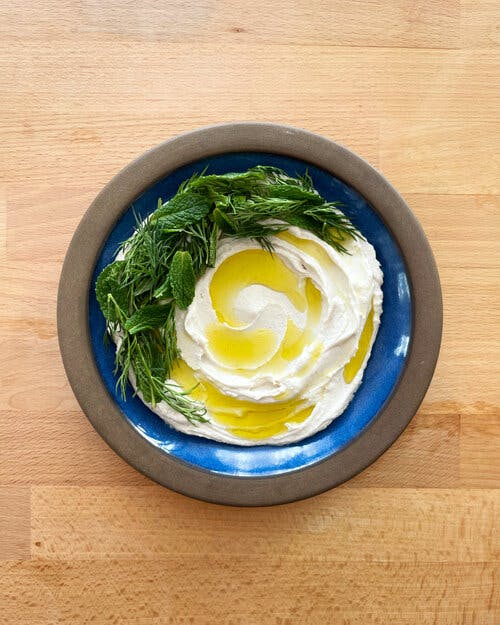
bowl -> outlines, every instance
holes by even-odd
[[[439,351],[442,323],[441,291],[437,269],[425,234],[406,203],[390,184],[366,162],[341,145],[303,130],[274,124],[243,122],[207,127],[178,136],[155,147],[118,173],[92,203],[77,229],[68,250],[61,275],[58,300],[58,330],[60,347],[68,378],[79,403],[96,430],[117,453],[139,471],[171,489],[206,501],[241,506],[278,504],[308,497],[336,486],[366,468],[392,444],[413,417],[430,383]],[[135,214],[143,218],[156,208],[157,198],[170,199],[182,181],[206,168],[208,173],[243,171],[258,164],[279,166],[291,175],[309,173],[317,190],[328,200],[341,200],[344,211],[375,249],[384,274],[384,307],[380,326],[362,382],[348,408],[324,430],[299,442],[281,446],[240,447],[183,434],[167,425],[128,390],[125,399],[117,392],[114,371],[114,346],[104,342],[105,322],[96,300],[94,287],[98,273],[112,260],[119,244],[134,232]]]

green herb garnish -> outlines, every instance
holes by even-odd
[[[137,219],[136,231],[119,249],[121,258],[108,265],[99,275],[96,285],[96,296],[107,323],[107,331],[120,337],[115,360],[119,388],[124,396],[129,376],[134,379],[136,388],[147,402],[154,405],[163,400],[193,423],[206,421],[206,407],[188,397],[190,391],[185,391],[176,384],[166,383],[179,356],[174,317],[176,308],[187,309],[194,296],[196,281],[207,268],[215,265],[218,240],[222,237],[255,239],[265,250],[273,251],[272,236],[287,229],[291,225],[303,228],[313,233],[340,252],[347,253],[344,242],[360,235],[339,208],[339,202],[328,202],[316,193],[309,175],[293,178],[276,167],[258,166],[245,172],[216,175],[196,174],[181,184],[175,196],[165,203],[158,199],[157,209],[145,220]]]
[[[169,282],[171,286],[172,295],[180,309],[187,309],[194,297],[196,279],[194,271],[192,258],[189,251],[177,251],[174,256],[170,267],[169,278]]]

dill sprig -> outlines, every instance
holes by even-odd
[[[107,326],[109,334],[118,336],[118,346],[116,351],[114,372],[117,377],[117,388],[125,398],[127,385],[130,378],[134,379],[136,388],[145,401],[154,405],[161,401],[165,401],[170,406],[182,414],[191,422],[205,422],[206,407],[186,396],[190,394],[176,385],[165,383],[179,355],[177,346],[175,322],[174,318],[175,308],[173,300],[161,307],[165,309],[162,317],[158,315],[155,321],[148,326],[137,330],[129,322],[134,319],[134,315],[129,316],[118,304],[112,294],[108,293],[107,298],[114,309],[113,321],[108,321]],[[148,307],[144,307],[137,312],[143,312]],[[149,319],[154,319],[150,312]]]
[[[110,334],[119,337],[115,362],[118,387],[124,397],[129,379],[134,379],[136,390],[152,406],[163,400],[193,423],[206,421],[204,406],[189,397],[189,392],[167,381],[179,356],[175,324],[175,309],[186,309],[194,298],[195,283],[207,267],[215,266],[218,240],[223,237],[255,239],[265,250],[273,251],[273,236],[294,225],[311,232],[342,253],[348,253],[344,242],[360,235],[340,209],[340,203],[326,201],[315,190],[309,174],[293,177],[276,167],[258,166],[242,173],[214,174],[196,173],[180,185],[176,194],[167,202],[158,201],[157,207],[145,221],[136,216],[136,227],[132,236],[119,247],[120,257],[102,271],[96,283],[96,294]]]

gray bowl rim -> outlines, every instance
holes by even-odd
[[[316,495],[343,483],[373,463],[399,436],[413,417],[424,397],[433,375],[440,348],[442,329],[442,297],[439,277],[432,251],[421,226],[404,200],[391,184],[367,162],[348,149],[328,139],[305,130],[273,123],[251,122],[235,122],[208,126],[179,135],[152,148],[125,167],[102,189],[83,217],[70,243],[62,269],[58,291],[57,314],[59,345],[66,373],[77,400],[94,428],[115,452],[140,472],[172,490],[208,502],[238,506],[263,506],[287,503]],[[107,391],[97,368],[91,344],[88,320],[88,302],[93,272],[102,247],[115,223],[141,193],[175,169],[199,159],[230,152],[268,152],[300,159],[323,169],[350,185],[366,199],[381,217],[399,246],[407,267],[412,295],[412,337],[405,367],[391,395],[371,423],[343,449],[316,464],[278,475],[256,477],[224,475],[202,469],[171,456],[149,442],[131,425]]]

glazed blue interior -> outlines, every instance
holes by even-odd
[[[152,444],[175,457],[202,469],[231,475],[266,476],[299,469],[320,461],[337,452],[357,437],[379,412],[393,390],[404,367],[411,335],[411,295],[405,265],[399,249],[380,217],[356,191],[325,171],[299,160],[273,154],[255,153],[232,153],[207,158],[179,168],[157,183],[139,197],[116,224],[104,246],[97,263],[89,299],[89,319],[91,338],[97,364],[107,389],[131,424]],[[125,401],[116,390],[116,379],[114,375],[114,346],[103,343],[105,323],[96,300],[94,289],[95,279],[102,269],[112,261],[119,244],[132,234],[135,222],[134,211],[142,218],[154,210],[159,196],[165,201],[174,195],[180,183],[194,173],[207,168],[208,173],[223,173],[233,171],[243,171],[258,164],[278,166],[293,176],[308,171],[318,192],[328,200],[340,200],[344,205],[344,211],[375,249],[384,273],[384,301],[380,327],[362,383],[345,412],[323,431],[300,442],[280,447],[270,446],[238,447],[180,433],[167,425],[128,390]]]

